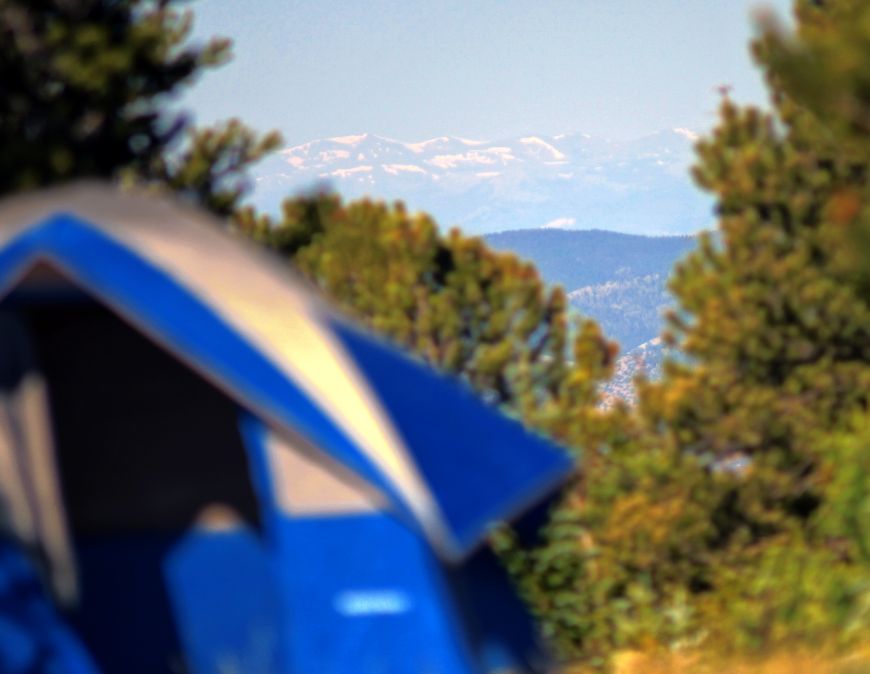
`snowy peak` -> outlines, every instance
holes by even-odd
[[[671,132],[682,136],[693,142],[697,141],[700,138],[699,134],[689,129],[681,127],[673,128]]]
[[[476,140],[447,136],[442,136],[415,142],[404,142],[367,133],[327,138],[284,149],[280,154],[287,166],[299,172],[300,178],[310,173],[320,177],[340,171],[342,176],[351,175],[347,170],[364,166],[379,167],[391,175],[399,173],[438,174],[449,172],[487,172],[512,165],[531,167],[564,167],[593,156],[604,162],[643,151],[647,145],[655,152],[642,152],[643,156],[661,159],[661,165],[677,163],[682,169],[685,152],[697,136],[688,129],[679,128],[627,143],[592,138],[585,134],[563,134],[551,137],[531,136],[495,141]],[[562,168],[563,177],[570,173]],[[397,166],[417,168],[404,170]]]
[[[332,142],[343,145],[355,146],[368,138],[368,133],[362,133],[364,134],[334,137],[327,139]]]
[[[404,147],[416,154],[437,151],[453,151],[460,150],[465,147],[481,145],[486,143],[486,141],[472,140],[461,138],[445,136],[438,137],[418,142],[403,143]]]
[[[519,138],[519,142],[528,148],[531,153],[536,153],[540,156],[542,155],[548,157],[553,160],[562,161],[567,159],[567,156],[549,143],[535,136]]]

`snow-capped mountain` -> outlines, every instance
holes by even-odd
[[[652,234],[692,233],[713,223],[709,199],[696,189],[688,176],[694,133],[684,129],[673,129],[632,141],[619,142],[577,134],[521,137],[499,141],[484,141],[444,136],[418,142],[404,142],[368,134],[353,135],[317,140],[282,150],[257,168],[254,202],[262,208],[273,212],[283,198],[296,192],[330,187],[349,199],[366,195],[387,200],[402,199],[411,210],[426,210],[445,226],[457,225],[474,234],[523,228],[607,229],[622,232]]]

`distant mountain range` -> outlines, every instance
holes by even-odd
[[[330,187],[347,198],[366,196],[390,200],[402,199],[410,209],[427,211],[443,226],[459,226],[470,235],[517,229],[599,229],[638,234],[691,234],[712,224],[711,200],[693,185],[688,174],[695,134],[685,129],[673,129],[631,141],[615,141],[578,134],[551,136],[530,136],[492,141],[471,140],[445,136],[419,142],[405,142],[366,134],[320,139],[282,150],[260,164],[255,173],[254,204],[267,211],[276,211],[282,199],[297,192]]]

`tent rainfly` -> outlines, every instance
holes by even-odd
[[[169,200],[84,182],[0,201],[0,671],[94,673],[482,674],[499,670],[526,671],[534,665],[532,630],[500,570],[480,544],[492,524],[518,516],[552,492],[572,466],[565,453],[480,402],[462,386],[430,371],[336,315],[274,256],[228,234],[206,215]]]

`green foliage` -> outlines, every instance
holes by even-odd
[[[814,518],[817,533],[839,543],[841,553],[849,559],[859,560],[865,564],[870,564],[870,416],[855,416],[854,428],[825,438],[821,448],[822,464],[820,469],[826,476],[827,498]],[[866,589],[870,590],[870,581]]]
[[[782,102],[783,112],[807,125],[813,125],[830,142],[845,165],[855,174],[865,173],[870,145],[870,72],[867,67],[870,57],[870,10],[862,0],[839,0],[835,2],[810,2],[803,0],[796,7],[800,19],[798,40],[791,39],[771,18],[767,19],[767,35],[756,47],[759,56],[771,63],[770,77],[772,82],[780,81],[789,94]],[[861,197],[854,188],[840,190],[829,205],[830,216],[845,227],[853,245],[842,253],[842,265],[849,266],[858,279],[861,293],[870,293],[870,218],[867,214],[866,186]],[[800,115],[802,109],[809,111],[811,115]]]
[[[214,128],[188,130],[187,143],[182,153],[168,156],[162,155],[155,158],[145,174],[148,179],[169,190],[222,216],[229,216],[237,210],[240,200],[247,190],[247,183],[243,174],[244,169],[280,145],[280,136],[274,132],[261,137],[235,119]]]
[[[653,445],[626,410],[617,410],[610,415],[610,446],[584,465],[583,479],[567,495],[542,533],[546,544],[532,550],[511,550],[510,567],[527,599],[538,614],[547,635],[562,655],[604,665],[615,651],[663,644],[671,647],[695,645],[705,635],[694,594],[710,588],[711,551],[719,535],[717,524],[709,515],[728,490],[728,477],[709,472],[695,457],[681,454],[676,448]]]
[[[771,66],[768,72],[771,84],[800,106],[808,110],[831,132],[843,139],[847,138],[862,146],[854,148],[858,159],[867,152],[867,140],[870,136],[870,72],[865,67],[870,55],[870,14],[864,0],[800,0],[796,5],[798,29],[795,39],[788,35],[771,16],[762,16],[765,37],[755,46],[757,55]]]
[[[722,110],[723,120],[713,140],[699,145],[701,163],[695,172],[700,183],[720,196],[721,224],[724,246],[718,248],[705,241],[697,253],[678,268],[671,288],[692,320],[673,319],[672,323],[682,349],[700,363],[701,367],[672,371],[657,401],[650,398],[646,410],[666,425],[687,449],[721,459],[737,452],[754,457],[754,478],[765,485],[741,503],[742,511],[758,528],[780,528],[783,517],[807,518],[816,503],[814,435],[817,430],[831,428],[846,412],[866,403],[870,382],[870,308],[841,267],[841,255],[848,241],[825,214],[825,207],[842,189],[864,189],[863,179],[840,165],[840,155],[815,145],[794,127],[781,136],[771,120],[752,109],[741,111],[726,100]]]
[[[739,509],[756,532],[783,529],[793,519],[802,525],[822,498],[816,469],[819,458],[815,445],[819,432],[836,431],[855,409],[866,409],[870,387],[870,306],[856,284],[853,266],[843,262],[852,253],[852,221],[868,202],[867,153],[856,154],[851,138],[839,137],[824,120],[797,105],[789,89],[778,89],[775,97],[779,119],[724,101],[721,112],[722,121],[713,138],[698,145],[700,162],[694,173],[700,185],[719,196],[721,248],[705,241],[698,252],[677,269],[672,289],[691,320],[672,319],[674,332],[682,349],[702,365],[692,369],[674,368],[657,395],[650,395],[646,409],[654,420],[665,423],[687,450],[720,458],[737,452],[753,457],[753,489],[741,489]],[[853,44],[853,67],[870,71],[870,57]],[[769,36],[760,42],[757,52],[764,60],[778,37]],[[783,59],[771,57],[770,82],[786,81],[775,68]],[[816,33],[806,28],[801,34],[812,50]],[[817,9],[801,16],[817,17]],[[850,35],[844,23],[841,34]]]
[[[0,194],[82,177],[113,178],[170,184],[171,188],[225,215],[233,210],[244,188],[240,176],[245,167],[278,142],[274,134],[260,140],[236,121],[213,131],[189,132],[186,149],[179,158],[168,155],[183,136],[187,123],[183,115],[166,113],[167,100],[193,81],[202,70],[222,63],[229,58],[229,42],[215,39],[201,47],[187,45],[192,15],[174,10],[179,3],[172,0],[0,0],[0,163]]]
[[[548,545],[524,553],[523,586],[564,653],[601,662],[616,649],[703,646],[709,649],[757,649],[792,643],[843,648],[868,634],[870,571],[867,556],[867,414],[870,391],[870,308],[862,274],[870,259],[855,241],[868,222],[868,144],[859,117],[870,65],[865,29],[870,19],[870,5],[846,2],[801,4],[799,35],[793,39],[768,31],[755,47],[775,94],[773,115],[723,100],[719,128],[698,146],[697,182],[718,197],[720,242],[704,236],[696,252],[678,265],[671,286],[680,308],[671,315],[669,341],[681,349],[685,359],[668,363],[661,383],[641,383],[639,406],[619,428],[603,458],[588,468],[581,484],[545,533]],[[818,71],[802,79],[807,58]]]

